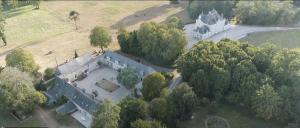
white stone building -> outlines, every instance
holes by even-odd
[[[206,39],[218,33],[226,30],[230,28],[230,24],[229,24],[227,19],[224,18],[222,14],[221,15],[214,9],[211,11],[210,11],[206,14],[201,13],[196,21],[195,27],[194,32],[195,30],[194,36],[193,34],[194,38],[195,38],[202,39],[200,40]]]

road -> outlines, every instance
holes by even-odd
[[[215,42],[217,42],[224,38],[228,38],[234,40],[238,40],[246,36],[250,33],[260,32],[271,31],[289,30],[294,29],[300,29],[299,27],[270,27],[252,26],[236,25],[232,25],[232,26],[230,29],[223,32],[217,34],[207,39],[207,40],[211,40]],[[199,41],[199,39],[193,38],[194,31],[193,31],[195,27],[195,24],[187,24],[189,25],[185,25],[184,29],[188,42],[187,48],[190,48]]]

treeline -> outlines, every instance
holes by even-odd
[[[176,128],[176,124],[180,121],[189,120],[196,107],[197,99],[196,95],[186,82],[179,85],[171,92],[168,87],[166,79],[164,75],[158,72],[146,76],[146,77],[143,81],[143,86],[142,91],[143,97],[137,98],[128,97],[122,100],[119,104],[115,105],[109,101],[106,101],[100,105],[98,109],[94,114],[92,128],[106,128],[108,127],[113,128],[166,128]]]
[[[37,10],[39,7],[39,3],[40,5],[41,0],[1,0],[2,3],[1,3],[5,11],[6,10],[7,10],[15,8],[24,6],[28,5],[32,5],[36,7]]]
[[[171,65],[184,50],[187,43],[186,39],[183,32],[180,28],[182,27],[181,21],[177,18],[172,18],[169,23],[165,24],[161,24],[153,22],[148,22],[141,24],[140,29],[135,31],[129,32],[124,29],[120,29],[117,38],[121,48],[122,52],[130,54],[144,58],[156,64],[163,65]]]
[[[236,18],[237,21],[243,24],[256,25],[260,25],[283,24],[292,24],[300,21],[300,10],[297,2],[289,1],[237,1],[239,0],[233,1],[195,1],[190,1],[187,9],[191,18],[196,19],[202,12],[205,13],[215,8],[218,12],[223,14],[228,19],[232,18]]]
[[[282,49],[272,44],[264,44],[261,48],[245,43],[224,39],[216,44],[209,41],[204,41],[200,42],[189,51],[183,54],[177,61],[177,65],[183,76],[184,80],[189,82],[196,94],[202,99],[201,102],[208,105],[223,100],[251,109],[257,116],[267,120],[276,120],[284,122],[295,121],[300,119],[300,53],[287,49]]]

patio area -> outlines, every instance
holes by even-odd
[[[115,103],[117,103],[130,94],[131,91],[127,89],[122,85],[119,84],[117,80],[117,78],[118,72],[108,67],[104,66],[89,73],[87,77],[80,81],[74,81],[78,88],[83,89],[84,89],[86,93],[91,94],[93,94],[93,92],[97,92],[98,97],[95,97],[96,99],[101,101],[102,100],[107,99]],[[115,88],[114,89],[114,86],[112,90],[106,89],[103,88],[105,87],[99,87],[99,81],[102,81],[100,80],[104,80],[107,82],[103,82],[100,84],[108,84],[109,82],[109,85],[101,85],[104,86],[115,85],[120,86]],[[98,85],[95,84],[98,82]],[[109,88],[111,87],[106,87]]]

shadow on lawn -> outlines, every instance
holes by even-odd
[[[7,11],[5,11],[6,17],[7,18],[9,18],[17,16],[27,12],[34,11],[35,9],[31,6],[27,5],[29,6],[18,7],[18,8],[11,9]]]
[[[156,17],[157,17],[163,13],[167,12],[168,10],[168,8],[177,7],[171,4],[164,4],[164,5],[153,7],[147,8],[143,10],[135,12],[135,13],[124,18],[119,21],[110,27],[113,29],[117,29],[123,26],[128,26],[133,25],[139,22],[143,21],[147,21]]]

